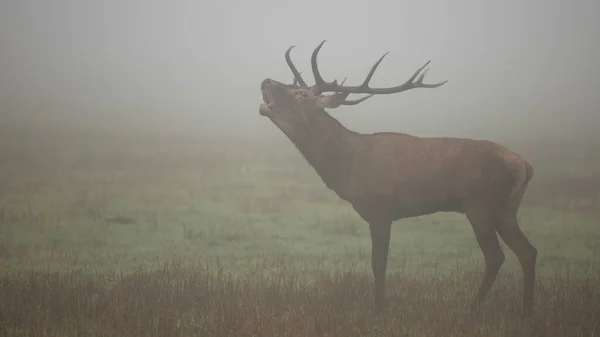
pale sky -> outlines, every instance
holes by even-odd
[[[468,1],[380,1],[299,1],[267,0],[245,1],[131,1],[3,0],[0,4],[0,117],[0,122],[29,121],[136,127],[156,127],[198,132],[210,128],[226,134],[277,134],[281,132],[257,111],[262,99],[259,84],[266,76],[289,84],[293,79],[283,57],[289,45],[296,45],[291,56],[309,84],[314,83],[310,69],[310,53],[323,40],[327,40],[319,55],[319,65],[325,80],[348,78],[348,85],[360,84],[373,63],[385,52],[390,52],[371,82],[372,86],[392,86],[404,82],[419,66],[432,59],[426,82],[450,81],[438,89],[418,89],[394,95],[377,96],[355,107],[341,107],[329,112],[347,127],[361,132],[394,131],[423,135],[474,136],[524,134],[555,134],[562,129],[574,136],[600,130],[600,5],[598,0]]]

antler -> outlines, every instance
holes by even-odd
[[[331,92],[348,94],[353,93],[367,93],[372,95],[379,94],[392,94],[416,88],[436,88],[448,82],[445,81],[433,84],[426,84],[422,82],[428,69],[421,73],[430,62],[429,60],[425,65],[421,67],[404,83],[398,86],[387,88],[370,88],[369,83],[377,68],[381,62],[388,53],[385,53],[372,67],[362,84],[358,86],[345,86],[338,84],[336,80],[332,82],[326,82],[319,73],[317,62],[317,56],[320,49],[326,41],[323,40],[312,53],[311,60],[312,69],[316,84],[310,88],[314,94],[320,94],[324,92]],[[354,104],[358,104],[367,98],[357,100]],[[286,54],[286,60],[289,60],[289,52],[290,48]],[[287,63],[292,68],[291,60]],[[415,81],[420,72],[419,78]],[[295,67],[292,70],[294,73]]]
[[[335,108],[341,105],[355,105],[360,103],[366,100],[374,95],[374,94],[369,95],[355,100],[348,100],[346,99],[351,92],[337,92],[337,90],[334,94],[324,97],[327,107],[331,108]],[[291,50],[296,46],[292,44],[288,49],[285,54],[286,63],[287,63],[294,76],[293,85],[299,85],[304,88],[308,88],[308,86],[295,66],[292,61],[290,55]],[[310,88],[316,95],[320,95],[323,91],[318,93],[313,90],[316,85]],[[347,77],[342,81],[341,86],[346,81]],[[324,40],[319,47],[324,43]],[[337,84],[337,81],[332,82]],[[321,77],[321,81],[324,82],[322,79]]]
[[[297,82],[301,87],[305,88],[309,88],[308,87],[306,83],[303,79],[293,63],[290,57],[290,53],[291,51],[295,46],[296,45],[291,45],[288,49],[285,54],[286,63],[287,63],[294,76],[294,80],[293,84],[296,85]]]
[[[318,69],[317,60],[318,53],[326,40],[324,40],[314,50],[311,57],[311,62],[312,70],[315,80],[315,84],[310,89],[314,94],[323,96],[326,106],[330,108],[335,108],[341,105],[355,105],[360,103],[377,94],[392,94],[416,88],[436,88],[448,82],[447,80],[438,83],[430,84],[423,83],[424,77],[428,70],[424,68],[431,62],[429,61],[421,67],[404,83],[398,86],[386,88],[370,88],[369,83],[379,65],[388,53],[383,54],[372,67],[362,84],[355,86],[344,86],[345,79],[339,85],[336,80],[330,82],[326,82],[321,75]],[[285,54],[285,58],[288,65],[294,76],[293,85],[299,85],[304,88],[309,88],[293,63],[290,56],[290,52],[296,45],[289,47]],[[349,100],[345,99],[352,93],[364,93],[370,95],[354,100]],[[335,92],[327,96],[320,95],[325,92]]]

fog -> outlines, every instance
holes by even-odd
[[[314,83],[310,69],[310,53],[323,40],[327,40],[319,55],[320,70],[326,80],[349,78],[346,84],[360,84],[371,66],[383,53],[390,52],[371,81],[372,86],[390,86],[402,83],[420,66],[431,59],[426,82],[450,81],[438,89],[417,89],[399,94],[378,96],[356,106],[341,107],[329,112],[349,128],[360,132],[395,131],[427,136],[444,135],[484,138],[587,139],[600,127],[599,99],[600,75],[600,26],[597,16],[600,6],[596,0],[556,1],[392,1],[274,1],[134,1],[51,1],[5,0],[0,3],[0,122],[5,126],[35,125],[150,130],[184,133],[279,137],[282,133],[257,111],[261,102],[260,83],[266,76],[290,84],[293,78],[283,57],[289,45],[296,45],[291,56],[309,84]]]

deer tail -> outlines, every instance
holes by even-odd
[[[524,159],[522,159],[524,165],[522,167],[518,172],[518,176],[512,190],[510,194],[510,198],[523,193],[529,182],[533,176],[534,172],[533,168],[530,162]]]

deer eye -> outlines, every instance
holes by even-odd
[[[296,96],[298,96],[302,98],[307,98],[307,93],[303,91],[299,91],[295,92]]]

